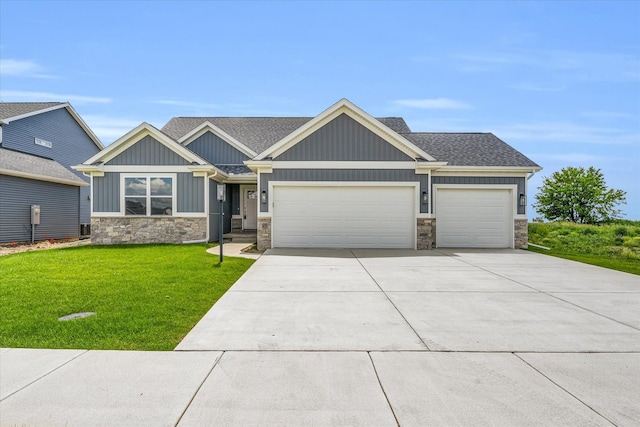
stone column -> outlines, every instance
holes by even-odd
[[[519,248],[526,249],[528,246],[528,219],[514,219],[514,248],[518,249]]]
[[[258,218],[257,223],[257,248],[260,252],[271,248],[271,218]]]
[[[435,247],[436,239],[435,232],[436,222],[436,218],[417,218],[417,250],[430,250]]]

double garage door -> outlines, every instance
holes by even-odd
[[[355,248],[415,248],[415,222],[415,187],[389,186],[275,186],[273,190],[273,214],[272,225],[273,247]]]
[[[505,248],[513,247],[513,196],[511,190],[503,189],[473,189],[437,188],[436,193],[436,247]]]
[[[415,248],[416,222],[416,191],[414,186],[275,186],[273,190],[273,205],[272,234],[274,247],[342,248]],[[438,188],[435,195],[436,231],[436,247],[501,248],[513,247],[513,190],[501,188],[492,189]]]

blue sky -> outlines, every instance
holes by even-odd
[[[173,116],[314,116],[344,96],[374,116],[403,116],[413,131],[492,132],[545,168],[530,180],[530,197],[546,176],[568,165],[601,168],[609,186],[627,191],[628,204],[621,206],[628,219],[640,219],[640,1],[533,2],[297,2],[47,1],[43,2],[2,0],[0,4],[0,98],[4,101],[69,101],[106,145],[144,121],[160,127]]]

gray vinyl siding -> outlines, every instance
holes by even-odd
[[[148,135],[123,152],[106,163],[108,165],[186,165],[191,163],[152,137]]]
[[[191,150],[213,164],[242,164],[243,161],[249,159],[249,157],[238,150],[222,139],[210,132],[207,132],[196,139],[186,146]]]
[[[459,177],[453,176],[432,176],[432,185],[437,184],[456,184],[467,185],[471,184],[480,185],[496,185],[500,184],[505,185],[517,185],[517,190],[518,194],[525,194],[525,177],[481,177],[463,176]],[[518,214],[526,214],[526,207],[518,204],[517,211]],[[433,190],[429,193],[433,195]]]
[[[3,138],[2,143],[3,147],[41,156],[52,159],[63,165],[80,178],[89,183],[89,178],[69,167],[77,165],[98,153],[99,149],[93,141],[65,108],[61,108],[14,121],[2,126]],[[82,187],[79,191],[80,215],[79,223],[90,223],[90,187]],[[35,137],[52,143],[52,149],[35,144]]]
[[[103,177],[93,177],[93,212],[120,212],[120,173],[116,173],[106,172]]]
[[[204,206],[205,202],[204,201],[204,177],[194,177],[192,173],[177,173],[177,209],[179,213],[186,212],[192,213],[196,212],[201,213],[205,211]]]
[[[4,175],[0,175],[0,243],[31,241],[30,205],[41,205],[41,223],[35,228],[35,240],[50,239],[79,238],[79,187]]]
[[[274,181],[333,181],[356,182],[420,182],[420,192],[427,191],[428,185],[428,175],[416,174],[414,170],[377,169],[282,169],[278,169],[269,174],[260,174],[260,192],[265,191],[269,192],[269,182]],[[267,212],[268,208],[267,204],[260,202],[260,212]],[[420,203],[420,212],[427,212],[427,206]]]
[[[413,159],[345,114],[341,114],[333,120],[278,156],[275,160],[284,161],[405,161]]]

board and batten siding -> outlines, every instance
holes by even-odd
[[[177,209],[180,214],[182,212],[187,213],[201,213],[205,212],[204,190],[205,186],[204,177],[194,177],[192,173],[177,173],[177,184],[176,188],[177,194]]]
[[[525,177],[484,177],[462,176],[432,176],[432,185],[439,184],[473,185],[517,185],[517,190],[518,194],[525,194]],[[526,207],[518,204],[517,209],[517,214],[526,214]],[[432,198],[433,196],[433,191],[430,192]]]
[[[3,147],[52,159],[60,163],[85,182],[89,183],[89,179],[80,172],[73,170],[69,166],[77,165],[101,151],[93,141],[65,108],[58,109],[13,121],[2,127],[3,136],[2,141]],[[90,223],[90,190],[88,186],[79,189],[80,217],[79,223]],[[35,144],[35,138],[51,142],[51,148]]]
[[[279,161],[408,161],[413,159],[344,113],[337,117],[275,158]]]
[[[408,169],[277,169],[270,173],[260,175],[260,192],[264,191],[269,192],[269,182],[274,181],[320,181],[365,182],[420,182],[420,192],[427,191],[428,185],[428,175],[416,174],[414,170]],[[265,203],[260,203],[260,212],[268,212],[268,205]],[[427,205],[420,204],[420,212],[427,212]]]
[[[223,165],[224,164],[242,164],[244,160],[249,160],[249,157],[235,148],[225,141],[216,135],[210,132],[205,133],[187,145],[189,149],[213,164]]]
[[[190,213],[205,212],[204,203],[204,177],[195,177],[189,172],[184,173],[177,173],[176,191],[177,193],[177,208],[178,212]],[[95,213],[107,212],[111,213],[120,212],[121,194],[121,184],[120,173],[108,172],[102,177],[94,177],[93,181],[94,191],[93,209]]]
[[[120,173],[107,172],[101,177],[93,177],[93,212],[120,212]]]
[[[138,165],[153,166],[186,165],[190,164],[187,160],[168,148],[163,144],[159,142],[151,136],[147,135],[130,147],[107,162],[105,163],[110,166],[119,165]]]
[[[41,223],[35,228],[35,240],[51,239],[79,238],[79,188],[80,187],[4,175],[0,175],[0,243],[31,241],[31,205],[41,205]]]

